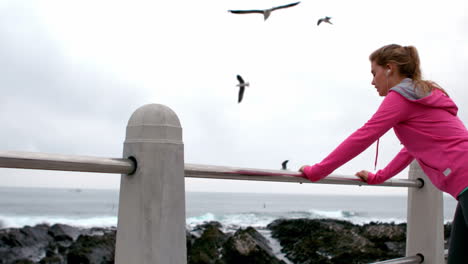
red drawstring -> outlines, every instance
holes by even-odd
[[[374,167],[374,171],[376,170],[378,157],[379,144],[379,140],[381,139],[377,139],[376,150],[375,160]]]

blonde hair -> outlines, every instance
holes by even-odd
[[[375,63],[380,66],[385,66],[389,63],[394,63],[397,65],[399,73],[404,76],[412,79],[415,86],[421,94],[425,95],[431,92],[435,88],[441,90],[444,94],[448,96],[447,92],[437,84],[432,81],[422,79],[422,75],[420,67],[420,61],[417,49],[413,46],[403,46],[395,44],[391,44],[382,47],[374,51],[369,57],[370,61]]]

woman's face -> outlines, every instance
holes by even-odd
[[[388,93],[389,88],[388,85],[388,81],[389,73],[387,73],[388,69],[377,64],[373,61],[371,63],[371,72],[373,76],[372,83],[377,90],[380,96],[386,96]]]

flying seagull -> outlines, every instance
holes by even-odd
[[[257,10],[227,10],[230,12],[236,14],[241,14],[258,13],[263,14],[264,17],[264,21],[266,21],[270,15],[272,11],[285,8],[291,7],[296,5],[300,3],[300,2],[301,1],[297,2],[280,6],[269,8],[271,9]]]
[[[323,22],[327,23],[332,24],[330,20],[332,18],[327,16],[324,18],[320,18],[317,23],[317,26],[320,25],[321,22]]]
[[[289,160],[286,160],[282,162],[282,168],[283,170],[287,170],[287,164]]]
[[[239,82],[239,84],[235,85],[239,87],[238,102],[239,104],[242,101],[244,92],[245,91],[245,87],[249,86],[249,83],[244,82],[243,78],[239,75],[237,75],[237,79]]]

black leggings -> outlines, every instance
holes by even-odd
[[[458,197],[458,204],[456,209],[454,218],[452,223],[452,227],[450,239],[450,243],[448,255],[448,260],[447,264],[468,264],[468,191],[466,191]]]

